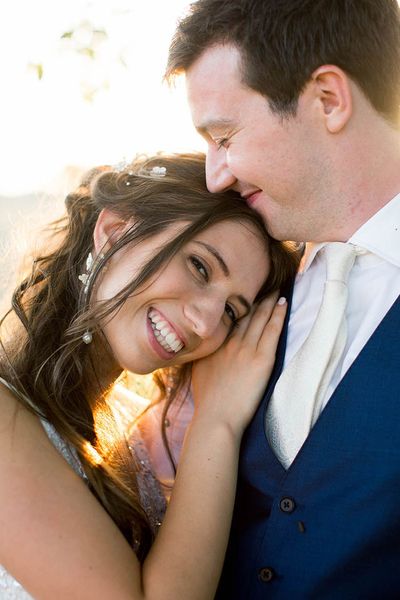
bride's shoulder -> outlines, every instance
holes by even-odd
[[[35,429],[38,422],[37,418],[24,404],[13,390],[4,380],[0,380],[0,449],[4,443],[10,442],[14,439],[15,435],[20,433],[21,428],[28,433],[32,428]]]
[[[41,426],[39,418],[18,398],[16,393],[5,381],[0,379],[0,449],[5,451],[4,444],[10,445],[13,455],[19,448],[24,445],[26,439],[33,437],[38,438],[47,437]],[[0,453],[1,458],[2,452]]]
[[[45,477],[49,476],[49,483],[56,471],[61,476],[69,476],[70,467],[57,450],[49,437],[40,418],[29,406],[28,401],[21,400],[11,386],[1,380],[0,386],[0,513],[2,509],[2,503],[14,493],[13,486],[22,486],[25,492],[29,492],[29,484],[35,486],[37,482],[32,477],[33,472]]]

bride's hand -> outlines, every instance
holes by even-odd
[[[274,365],[277,346],[285,317],[287,304],[284,299],[278,301],[275,295],[264,300],[256,306],[250,315],[243,319],[221,348],[211,355],[194,363],[192,374],[192,386],[195,404],[195,418],[206,418],[211,424],[217,421],[227,424],[235,433],[240,435],[251,419],[263,394]]]

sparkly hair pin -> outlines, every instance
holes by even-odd
[[[86,271],[78,276],[78,278],[82,283],[84,285],[84,289],[83,290],[84,294],[87,294],[89,288],[90,280],[90,276],[93,268],[94,262],[93,256],[91,252],[90,252],[86,260]]]
[[[160,178],[165,177],[167,172],[167,171],[166,167],[162,166],[155,166],[150,169],[149,174],[151,177]]]
[[[124,173],[126,170],[127,172],[126,175],[129,176],[135,175],[134,174],[132,170],[127,171],[127,170],[130,166],[130,162],[129,162],[125,159],[123,159],[112,167],[113,171],[117,173]],[[130,180],[128,178],[125,183],[126,186],[130,186],[131,184]]]
[[[141,176],[156,178],[156,179],[165,177],[167,173],[167,170],[165,166],[156,165],[151,168],[144,168],[140,170],[137,174]],[[126,176],[131,176],[135,173],[131,170],[126,170],[130,167],[130,163],[125,159],[124,159],[112,167],[116,173],[122,173],[126,172]],[[124,185],[129,186],[132,184],[128,178]]]
[[[129,165],[129,162],[125,159],[124,159],[112,166],[113,171],[118,172],[116,173],[121,173],[125,171]]]

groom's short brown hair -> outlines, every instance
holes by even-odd
[[[216,44],[232,44],[240,50],[242,58],[243,81],[247,85],[267,97],[272,109],[284,115],[295,114],[299,95],[315,69],[324,64],[334,64],[340,67],[357,83],[376,110],[393,122],[398,120],[400,88],[400,27],[399,6],[397,0],[199,0],[191,5],[189,12],[179,23],[171,44],[166,74],[167,79],[187,70],[204,50]]]

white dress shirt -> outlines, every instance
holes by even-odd
[[[366,222],[347,242],[357,246],[362,253],[358,255],[350,275],[348,285],[349,293],[346,314],[348,330],[347,343],[342,357],[329,385],[321,410],[326,404],[338,384],[400,294],[400,194],[399,194]],[[288,333],[287,347],[284,366],[288,364],[308,335],[316,317],[321,303],[326,274],[326,268],[324,252],[319,252],[326,244],[307,244],[306,249],[295,284]]]

